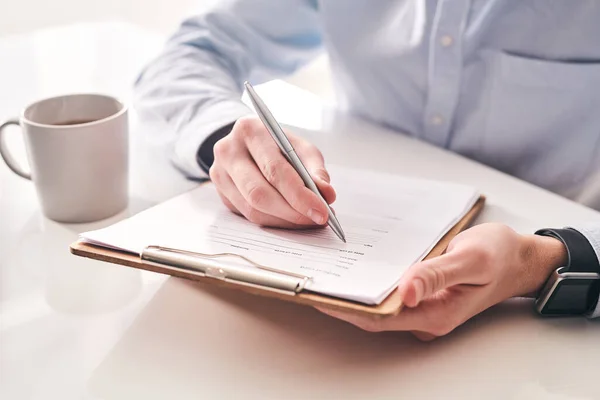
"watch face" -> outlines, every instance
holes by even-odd
[[[542,310],[542,314],[553,315],[573,315],[582,314],[588,311],[594,306],[593,302],[597,301],[597,295],[594,296],[596,290],[593,290],[599,281],[596,279],[566,279],[560,281]]]

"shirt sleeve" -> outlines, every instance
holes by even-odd
[[[251,112],[241,101],[243,82],[247,80],[256,84],[292,73],[318,55],[323,48],[316,0],[220,0],[210,11],[185,20],[168,42],[162,52],[143,71],[136,82],[134,101],[136,110],[142,118],[147,117],[165,122],[169,128],[167,149],[175,165],[188,177],[197,178],[207,176],[198,164],[196,158],[199,147],[208,136],[241,117]]]
[[[592,246],[596,255],[596,260],[593,261],[600,263],[600,225],[596,224],[584,224],[572,227],[572,228],[578,231],[585,236]],[[591,312],[590,317],[593,318],[600,318],[600,298],[593,312]]]

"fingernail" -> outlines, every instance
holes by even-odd
[[[314,209],[310,209],[308,212],[308,214],[309,218],[315,222],[315,223],[320,225],[324,223],[325,221],[323,214],[321,214],[318,210]]]
[[[321,180],[326,183],[329,184],[330,182],[330,178],[327,172],[326,172],[322,170],[318,170],[313,174],[316,176]]]
[[[423,282],[419,279],[418,279],[413,282],[413,287],[415,294],[415,305],[418,305],[422,299],[422,298],[424,291],[424,287]]]

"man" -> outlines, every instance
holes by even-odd
[[[294,72],[324,49],[328,51],[340,108],[482,162],[587,205],[600,209],[600,34],[600,3],[594,0],[571,2],[540,0],[380,0],[221,0],[213,10],[186,20],[158,58],[149,65],[137,82],[138,109],[165,119],[173,128],[173,161],[188,177],[210,176],[227,207],[258,224],[291,228],[326,223],[326,210],[282,156],[263,126],[239,100],[244,80],[256,83]],[[474,227],[457,236],[444,256],[413,265],[398,286],[408,308],[397,317],[376,321],[325,311],[368,330],[408,330],[424,340],[446,334],[477,313],[512,296],[537,295],[556,269],[565,265],[572,271],[600,272],[600,224],[521,235],[506,226],[489,224]],[[289,132],[290,139],[328,202],[334,202],[335,194],[318,148]],[[594,283],[582,294],[585,305],[572,313],[600,316],[598,300],[599,285]]]

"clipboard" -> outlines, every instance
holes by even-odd
[[[265,266],[258,265],[246,258],[235,254],[218,254],[214,255],[194,253],[156,246],[147,246],[141,255],[94,245],[84,241],[76,241],[69,246],[71,253],[78,256],[174,276],[232,289],[240,290],[248,293],[310,306],[340,310],[345,312],[370,316],[377,318],[396,315],[402,310],[402,301],[395,290],[378,305],[369,305],[308,291],[304,287],[308,277],[282,271]],[[461,220],[445,234],[424,259],[432,258],[443,254],[452,239],[471,224],[484,207],[486,197],[480,196],[473,206]],[[256,268],[228,265],[226,269],[221,262],[226,257],[237,258],[239,262],[248,263],[264,272],[259,275],[252,275]]]

